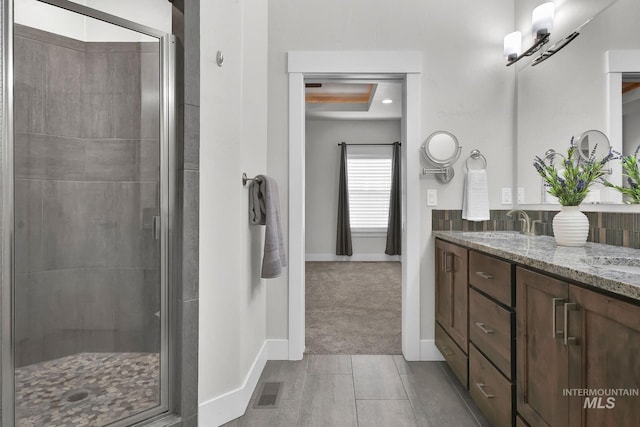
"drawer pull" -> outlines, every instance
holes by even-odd
[[[477,271],[476,274],[477,275],[485,279],[490,280],[494,278],[494,276],[490,274],[485,272]]]
[[[560,298],[553,298],[552,303],[552,320],[553,334],[552,336],[554,339],[563,335],[563,331],[559,331],[557,328],[557,307],[562,305],[564,303],[564,299]]]
[[[576,303],[565,303],[564,306],[564,345],[567,346],[570,344],[575,345],[579,343],[576,337],[569,337],[568,332],[569,311],[578,311],[579,309]]]
[[[488,399],[496,397],[495,396],[491,394],[488,394],[483,388],[487,386],[483,383],[475,383],[476,386],[484,396],[484,397]]]
[[[451,352],[448,346],[443,346],[442,349],[444,353],[445,356],[453,356],[454,354],[455,353]]]
[[[450,253],[447,251],[442,250],[442,271],[445,272],[450,272],[452,271],[450,266],[449,265],[449,257]]]
[[[486,334],[490,334],[495,332],[494,330],[486,328],[484,323],[477,322],[474,324]]]

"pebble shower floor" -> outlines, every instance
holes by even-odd
[[[61,358],[31,365],[16,369],[16,427],[92,427],[103,426],[159,405],[159,355],[155,353],[80,353]]]

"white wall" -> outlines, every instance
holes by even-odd
[[[17,23],[64,36],[84,41],[85,37],[84,18],[77,14],[34,0],[14,0],[14,21]],[[82,1],[77,3],[85,4]]]
[[[269,141],[268,158],[269,172],[282,182],[288,180],[288,83],[286,69],[286,52],[294,50],[409,50],[422,52],[424,65],[421,86],[421,131],[424,138],[434,131],[442,129],[455,133],[463,147],[463,157],[454,165],[457,176],[450,184],[441,184],[431,176],[422,180],[422,266],[421,270],[422,338],[431,340],[434,334],[433,289],[433,240],[431,234],[431,210],[426,208],[426,189],[439,189],[439,209],[461,209],[464,160],[471,149],[478,147],[487,158],[491,208],[500,208],[500,188],[512,184],[514,70],[505,67],[502,52],[503,37],[514,27],[513,4],[500,0],[456,2],[401,0],[390,3],[384,0],[308,0],[304,2],[293,0],[278,0],[269,3]],[[272,338],[286,338],[288,334],[287,321],[287,276],[269,285],[267,335]],[[287,224],[287,209],[283,208],[283,221]],[[281,194],[283,200],[288,200],[286,187]]]
[[[122,28],[72,12],[34,0],[15,0],[15,22],[45,31],[87,42],[120,42],[153,41],[154,39]],[[75,0],[74,2],[160,30],[170,34],[172,22],[172,4],[165,0]]]
[[[170,2],[166,0],[85,0],[76,2],[86,4],[86,6],[133,21],[162,31],[169,34],[172,33],[172,6]],[[106,26],[100,22],[92,21],[86,28],[86,33],[87,41],[104,41],[103,39],[107,38],[111,41],[131,41],[131,35],[126,31],[118,30],[112,26]]]
[[[242,388],[265,342],[266,334],[266,281],[260,278],[264,227],[250,226],[248,220],[248,191],[240,182],[243,171],[252,176],[267,172],[267,77],[265,72],[267,61],[267,5],[261,0],[222,0],[214,2],[204,1],[200,3],[201,34],[200,224],[199,319],[199,379],[200,425],[217,425],[203,415],[203,410],[219,404],[225,393]],[[220,49],[225,57],[223,68],[216,65],[216,53]]]
[[[318,255],[335,257],[337,220],[340,149],[337,145],[341,141],[356,143],[390,143],[401,140],[400,120],[330,120],[306,119],[306,198],[305,202],[306,220],[305,244],[307,257],[311,260],[318,259]],[[387,236],[363,237],[353,234],[352,239],[354,256],[365,254],[377,254],[384,256]]]

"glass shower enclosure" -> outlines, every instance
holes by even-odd
[[[3,210],[2,333],[2,426],[125,426],[153,417],[168,411],[168,309],[171,147],[173,75],[173,39],[167,33],[77,3],[64,0],[4,0],[3,33],[4,97]]]

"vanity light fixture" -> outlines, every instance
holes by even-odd
[[[504,37],[504,56],[507,61],[512,61],[516,59],[521,53],[522,45],[522,35],[520,31],[516,31],[511,33]]]
[[[533,35],[537,38],[552,31],[554,22],[554,6],[553,2],[548,2],[540,5],[535,8],[532,13],[532,31]]]
[[[526,56],[531,56],[542,48],[543,45],[548,42],[553,27],[554,15],[554,6],[553,2],[548,2],[540,5],[535,8],[532,13],[532,34],[535,40],[532,46],[522,53],[521,53],[521,33],[515,32],[508,34],[504,39],[504,54],[507,61],[507,66],[509,66]],[[519,40],[520,46],[517,46]]]
[[[394,101],[391,99],[385,99],[381,101],[383,102],[381,103],[386,104],[390,104]]]
[[[579,36],[580,32],[575,31],[550,47],[539,56],[532,61],[531,65],[535,66],[539,64],[555,54],[567,45],[572,41]]]

